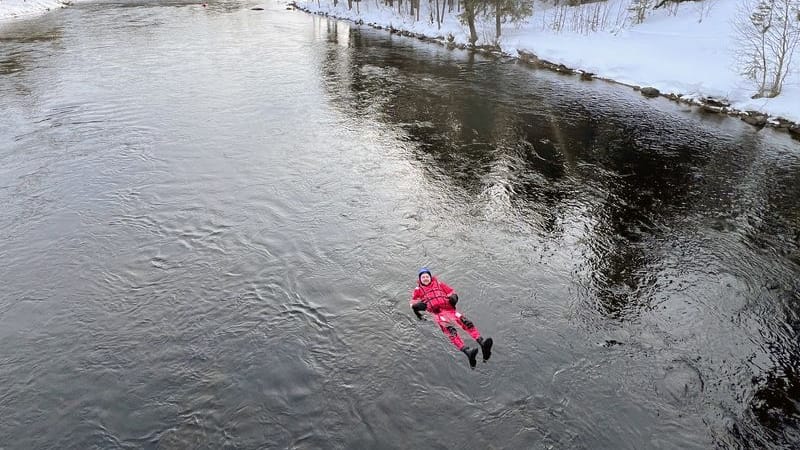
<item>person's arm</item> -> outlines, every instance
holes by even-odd
[[[448,297],[454,293],[455,293],[454,289],[445,283],[440,281],[439,280],[439,285],[446,297]]]
[[[427,310],[427,305],[424,301],[420,301],[412,305],[412,309],[414,313],[417,317],[418,319],[422,319],[423,318],[421,312]]]
[[[458,295],[454,292],[448,296],[449,303],[454,307],[455,307],[459,299]]]
[[[458,296],[454,289],[445,283],[440,282],[440,286],[448,299],[449,303],[454,307],[455,307],[458,301]]]
[[[413,291],[412,296],[410,303],[412,310],[418,319],[422,319],[422,315],[420,311],[424,311],[428,308],[424,301],[419,301],[422,299],[423,295],[419,288],[415,288]]]

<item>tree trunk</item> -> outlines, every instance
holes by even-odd
[[[502,8],[501,4],[502,0],[495,0],[495,14],[496,18],[495,22],[496,28],[496,41],[499,46],[499,41],[501,34],[501,28]]]
[[[464,0],[464,14],[469,28],[470,34],[470,43],[473,47],[478,39],[475,23],[475,6],[474,2],[477,0]]]
[[[765,33],[761,33],[760,52],[760,62],[762,70],[762,76],[760,81],[759,92],[759,96],[761,97],[765,96],[767,75],[768,68],[766,60],[766,38]]]
[[[770,97],[774,97],[780,94],[785,76],[784,72],[788,70],[787,57],[791,60],[791,51],[793,51],[793,47],[790,43],[792,34],[791,26],[792,17],[789,0],[785,0],[780,6],[783,19],[782,27],[779,32],[776,55],[777,59],[776,64],[776,68],[773,81],[770,90]]]

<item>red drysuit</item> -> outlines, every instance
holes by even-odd
[[[478,330],[472,322],[459,312],[452,306],[448,297],[455,292],[451,287],[432,276],[431,281],[427,286],[423,285],[418,279],[418,285],[413,292],[411,302],[412,307],[419,302],[425,302],[427,305],[427,311],[433,315],[434,319],[441,329],[449,338],[452,343],[459,349],[463,348],[464,344],[456,329],[452,324],[455,323],[470,334],[471,337],[477,340],[481,336]]]

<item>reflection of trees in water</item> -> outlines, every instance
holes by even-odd
[[[63,33],[60,27],[46,25],[29,27],[21,27],[16,24],[6,25],[0,38],[0,45],[5,45],[10,43],[23,44],[38,43],[55,41],[59,40],[63,37]],[[30,23],[26,21],[26,26]]]
[[[800,329],[800,323],[796,322],[792,325],[794,338],[789,342],[776,343],[770,350],[774,366],[764,374],[753,378],[754,392],[749,401],[751,411],[758,423],[769,429],[772,443],[782,443],[786,445],[796,445],[800,440],[800,358],[797,354],[800,350],[796,344],[796,340]]]
[[[667,129],[660,129],[645,121],[635,121],[628,117],[604,118],[609,122],[594,127],[594,138],[590,147],[579,148],[580,160],[611,175],[602,179],[593,174],[586,174],[585,179],[598,183],[598,188],[607,195],[593,213],[598,217],[589,246],[591,251],[587,258],[600,309],[611,316],[622,319],[634,315],[651,306],[654,285],[657,281],[660,260],[663,256],[662,245],[669,240],[670,231],[680,226],[681,217],[692,207],[691,190],[691,168],[699,159],[696,149],[680,139],[671,138]]]
[[[485,64],[477,57],[450,60],[446,57],[429,58],[404,54],[414,50],[402,45],[395,46],[383,36],[371,42],[370,31],[348,30],[348,46],[328,46],[323,65],[332,104],[354,117],[380,121],[416,143],[411,153],[422,163],[428,176],[473,196],[478,203],[493,195],[507,207],[505,220],[526,222],[528,230],[562,242],[573,238],[581,251],[576,271],[586,280],[595,308],[610,317],[626,320],[652,305],[650,297],[657,291],[663,256],[694,234],[712,230],[754,243],[763,250],[798,263],[800,178],[796,164],[790,169],[775,168],[763,159],[762,144],[747,131],[736,144],[708,136],[694,123],[669,122],[669,117],[652,112],[609,111],[597,114],[591,105],[556,96],[556,100],[513,86],[505,91],[504,82],[515,86],[514,73],[500,62]],[[800,383],[796,345],[798,325],[791,325],[795,331],[768,353],[776,356],[774,367],[758,380],[750,408],[758,422],[772,429],[797,428]],[[764,316],[764,327],[781,327],[785,322]],[[800,317],[800,306],[794,293],[793,312],[784,317]],[[751,180],[761,180],[758,190],[747,187]]]
[[[5,24],[0,37],[0,69],[0,76],[23,71],[29,66],[38,62],[35,58],[29,57],[44,43],[61,41],[63,34],[62,28],[44,22],[25,20],[24,23],[11,23]]]
[[[781,443],[787,446],[796,445],[800,440],[800,335],[800,282],[798,278],[800,258],[800,167],[797,160],[780,165],[771,166],[762,171],[758,180],[759,197],[751,200],[759,207],[751,209],[746,217],[745,239],[759,251],[775,259],[775,265],[765,269],[767,281],[762,288],[761,301],[755,305],[759,310],[754,314],[760,326],[759,333],[767,343],[762,345],[771,365],[761,374],[752,379],[753,393],[749,401],[750,410],[757,421],[771,431],[771,444]]]
[[[760,250],[773,253],[777,256],[790,260],[796,267],[800,265],[800,169],[800,161],[794,161],[794,164],[770,166],[758,174],[761,187],[760,198],[758,198],[758,208],[751,208],[747,217],[749,227],[745,229],[745,236]]]
[[[745,422],[738,430],[747,442],[762,442],[764,447],[785,447],[800,438],[800,345],[800,298],[798,294],[798,256],[800,213],[800,160],[796,156],[782,157],[763,143],[760,134],[743,132],[731,149],[707,149],[704,155],[706,161],[691,194],[695,207],[686,211],[688,226],[696,228],[706,236],[714,236],[714,242],[705,244],[723,253],[709,270],[720,270],[741,277],[748,285],[748,300],[742,310],[726,311],[730,316],[730,327],[741,328],[740,337],[746,336],[755,349],[749,357],[743,359],[741,370],[751,369],[754,374],[750,386],[742,387],[748,392],[742,402],[753,422]],[[752,423],[761,425],[754,429]]]
[[[775,294],[765,296],[771,304],[761,306],[777,316],[768,322],[766,317],[760,317],[763,327],[754,331],[765,337],[761,348],[769,362],[769,367],[759,367],[759,363],[751,362],[761,360],[756,355],[750,356],[751,363],[758,367],[757,373],[750,381],[749,393],[744,400],[749,410],[748,414],[759,427],[752,427],[746,422],[737,430],[745,442],[759,442],[761,448],[795,448],[800,439],[800,346],[797,341],[800,336],[800,297],[796,285],[792,290],[786,289]]]
[[[6,75],[17,72],[22,71],[25,67],[25,60],[22,54],[16,53],[17,54],[12,54],[0,60],[0,75]]]

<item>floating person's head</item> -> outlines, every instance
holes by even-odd
[[[426,286],[430,283],[432,279],[432,275],[430,270],[426,267],[422,267],[419,271],[418,274],[418,278],[421,285]]]

